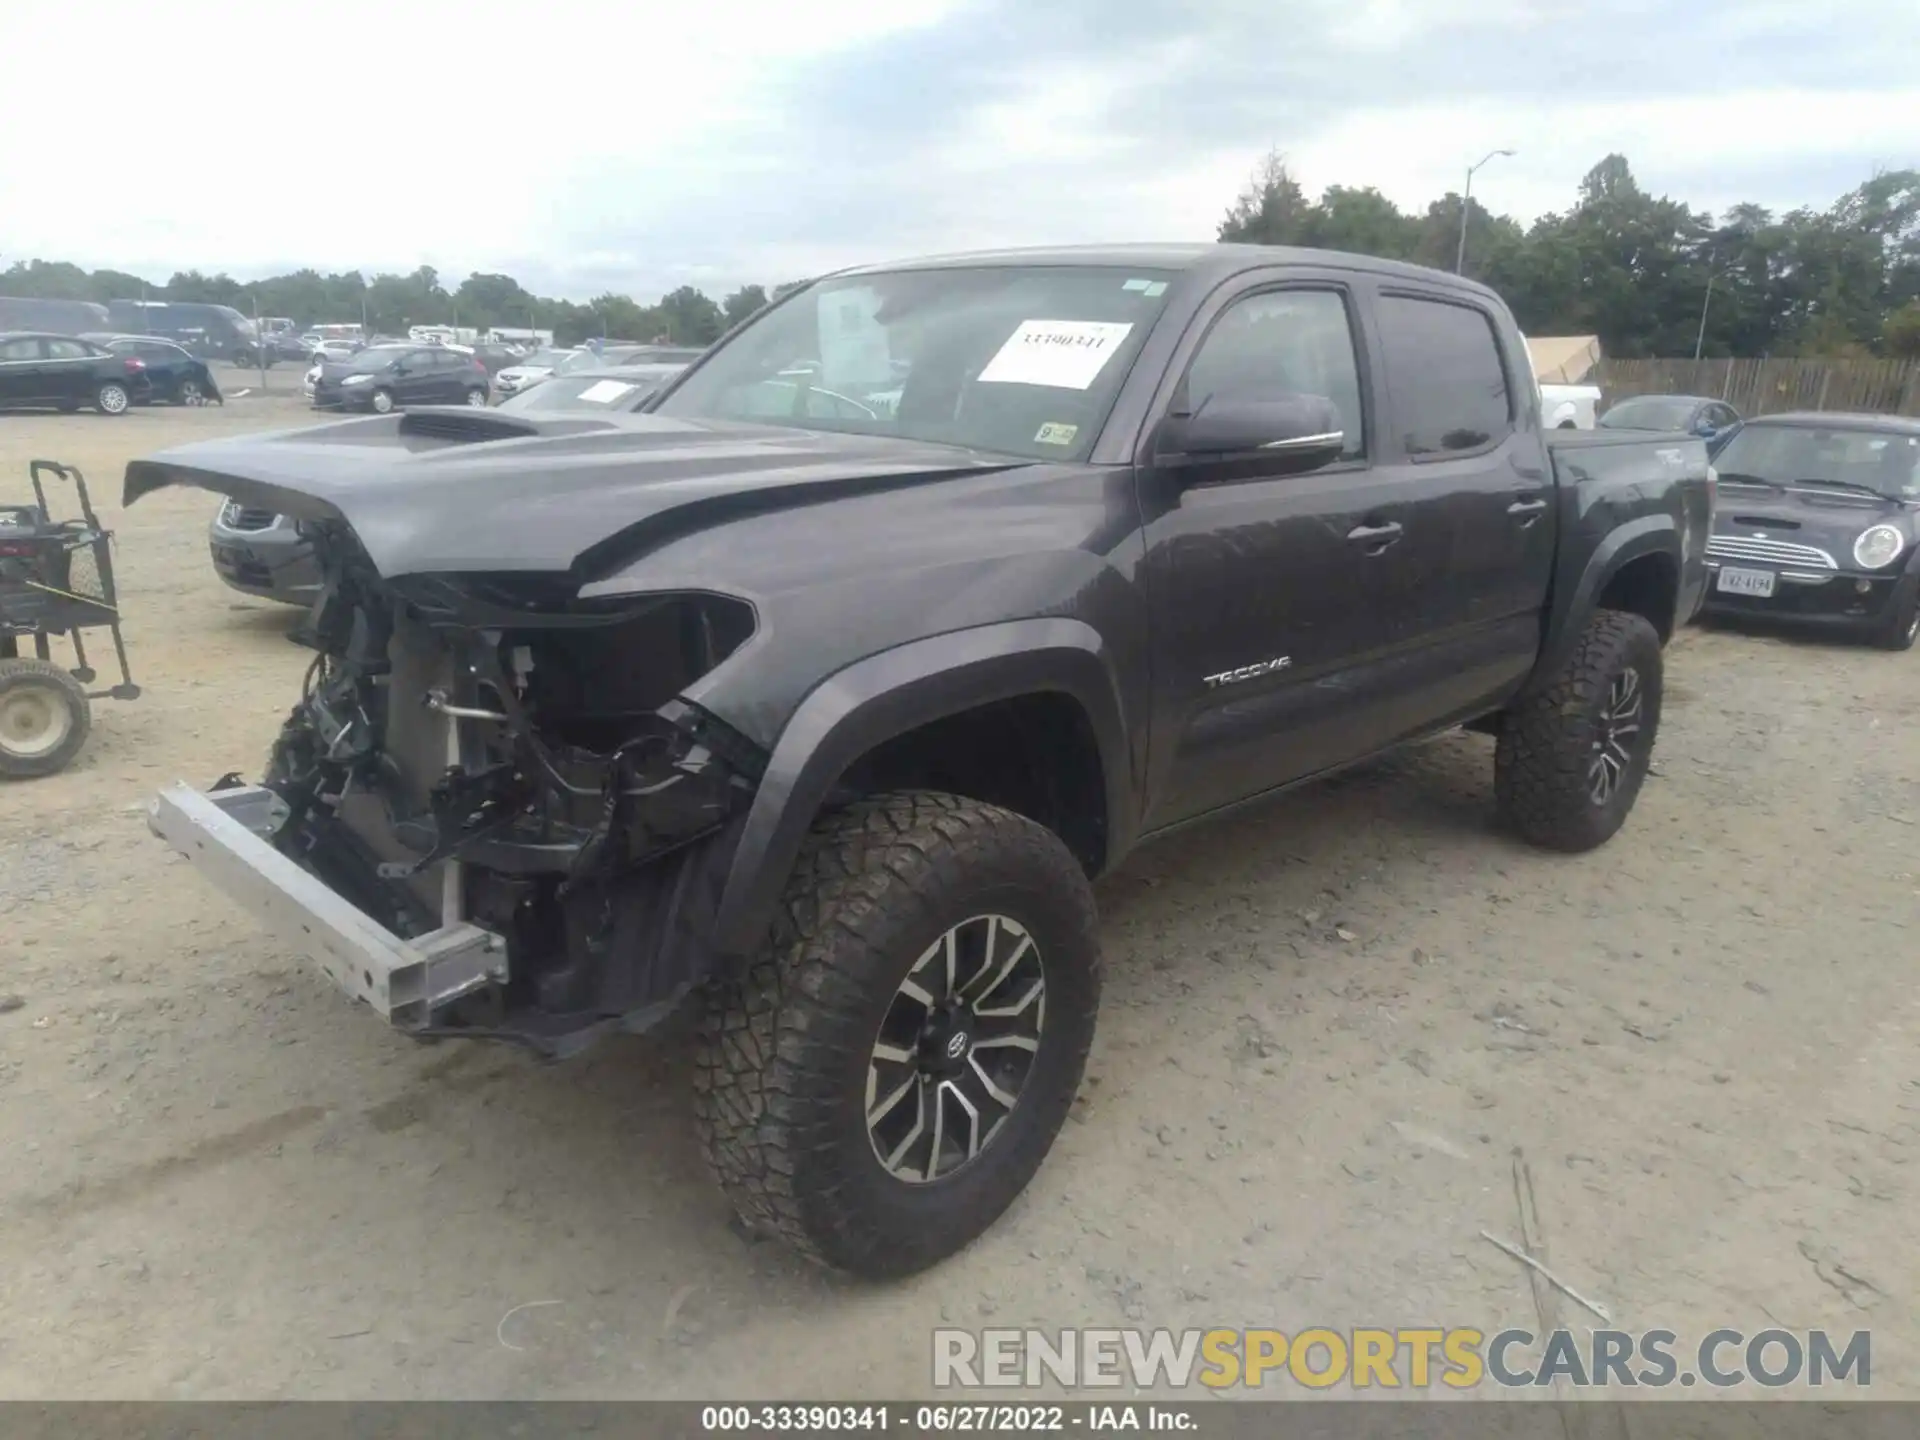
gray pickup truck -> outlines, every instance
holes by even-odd
[[[307,626],[318,654],[259,778],[162,791],[151,824],[264,926],[393,1024],[417,1035],[506,1037],[559,1057],[612,1030],[645,1030],[692,994],[704,1011],[695,1108],[713,1169],[740,1215],[818,1260],[866,1275],[902,1275],[949,1255],[986,1229],[1036,1173],[1072,1103],[1095,1027],[1101,952],[1091,881],[1152,837],[1455,726],[1491,733],[1498,812],[1533,843],[1580,852],[1614,835],[1641,789],[1661,712],[1663,643],[1700,605],[1713,476],[1697,439],[1569,432],[1546,436],[1521,334],[1495,294],[1451,275],[1331,253],[1194,244],[981,254],[852,271],[813,281],[744,323],[634,416],[546,415],[447,408],[190,445],[129,466],[125,499],[188,484],[302,521],[324,580]]]

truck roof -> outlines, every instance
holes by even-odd
[[[999,266],[1136,267],[1185,272],[1221,279],[1250,270],[1292,266],[1346,269],[1446,285],[1484,296],[1495,296],[1489,288],[1460,276],[1409,263],[1345,252],[1307,248],[1200,242],[1155,243],[1135,243],[1017,248],[949,254],[853,267],[834,274],[853,275],[910,270]]]

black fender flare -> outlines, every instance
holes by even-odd
[[[1607,533],[1589,557],[1564,602],[1557,601],[1551,606],[1540,659],[1525,692],[1529,693],[1552,682],[1571,655],[1607,584],[1625,565],[1650,555],[1663,555],[1673,562],[1676,572],[1676,613],[1671,618],[1663,641],[1688,618],[1677,613],[1682,599],[1679,590],[1685,583],[1683,550],[1675,516],[1663,513],[1640,516]]]
[[[806,696],[780,733],[746,816],[722,892],[714,944],[723,955],[742,956],[760,946],[807,834],[848,768],[876,746],[924,724],[989,703],[1037,693],[1063,693],[1077,702],[1088,718],[1099,752],[1108,812],[1107,864],[1125,850],[1135,825],[1125,731],[1114,671],[1099,633],[1083,621],[1058,616],[1006,622],[928,637],[869,656],[829,676]]]

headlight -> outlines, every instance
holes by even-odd
[[[1900,530],[1891,525],[1882,524],[1869,527],[1854,542],[1853,555],[1856,562],[1863,569],[1878,569],[1892,562],[1906,546],[1906,538]]]
[[[367,374],[353,374],[343,378],[342,385],[348,385],[370,383],[374,377]]]

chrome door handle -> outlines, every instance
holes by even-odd
[[[1362,525],[1349,531],[1346,538],[1349,542],[1370,547],[1369,553],[1377,553],[1399,539],[1404,531],[1402,525],[1396,521],[1376,526]]]
[[[1507,513],[1516,516],[1522,516],[1538,514],[1546,509],[1547,501],[1540,499],[1516,502],[1507,507]]]

